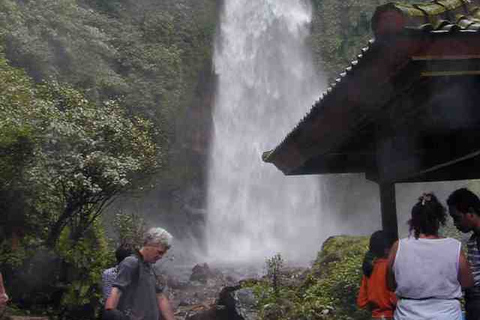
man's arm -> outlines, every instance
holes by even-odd
[[[109,296],[105,304],[105,309],[107,310],[111,310],[116,309],[120,298],[122,293],[117,287],[113,287]]]
[[[167,296],[163,293],[159,293],[158,295],[157,293],[157,299],[159,307],[159,309],[163,317],[163,319],[168,320],[175,320],[174,312],[170,302]]]
[[[460,251],[459,261],[458,280],[462,287],[463,288],[469,288],[474,286],[474,279],[471,270],[470,265],[465,256],[463,252],[464,251]]]

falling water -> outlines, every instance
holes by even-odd
[[[319,177],[311,176],[286,177],[272,165],[261,162],[262,152],[273,148],[299,121],[307,112],[324,87],[315,68],[306,42],[311,20],[311,6],[307,1],[295,0],[226,0],[220,23],[220,31],[215,49],[215,70],[219,78],[214,114],[213,144],[209,169],[208,210],[206,237],[210,258],[224,262],[241,262],[262,261],[276,253],[282,253],[288,260],[305,261],[313,258],[325,236],[324,227],[320,220],[323,208],[321,199],[322,187]]]

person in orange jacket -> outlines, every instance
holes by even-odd
[[[397,300],[394,292],[390,291],[387,285],[388,254],[392,244],[390,237],[383,231],[376,231],[370,236],[369,250],[366,255],[362,268],[364,273],[357,299],[357,306],[360,308],[371,310],[373,319],[393,319],[393,315]]]

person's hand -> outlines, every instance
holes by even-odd
[[[7,303],[9,299],[8,295],[5,293],[1,294],[0,295],[0,310],[4,309],[5,308]]]

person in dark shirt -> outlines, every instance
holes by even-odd
[[[115,258],[116,256],[117,263],[114,267],[104,270],[102,274],[102,281],[103,303],[107,300],[110,294],[112,287],[112,285],[116,278],[118,274],[118,267],[122,261],[133,253],[132,247],[125,245],[120,245],[115,252]]]
[[[174,313],[164,287],[158,283],[156,275],[152,265],[164,256],[167,251],[171,246],[172,236],[165,230],[161,228],[152,228],[146,232],[142,248],[133,255],[126,258],[120,263],[117,277],[113,283],[111,292],[106,302],[103,317],[104,320],[156,320],[160,319],[169,320],[175,320]]]
[[[474,279],[474,286],[465,291],[465,308],[467,320],[480,320],[480,232],[480,200],[478,196],[466,188],[462,188],[454,191],[447,200],[449,212],[454,222],[455,227],[460,231],[464,233],[473,232],[467,243],[468,258]]]

